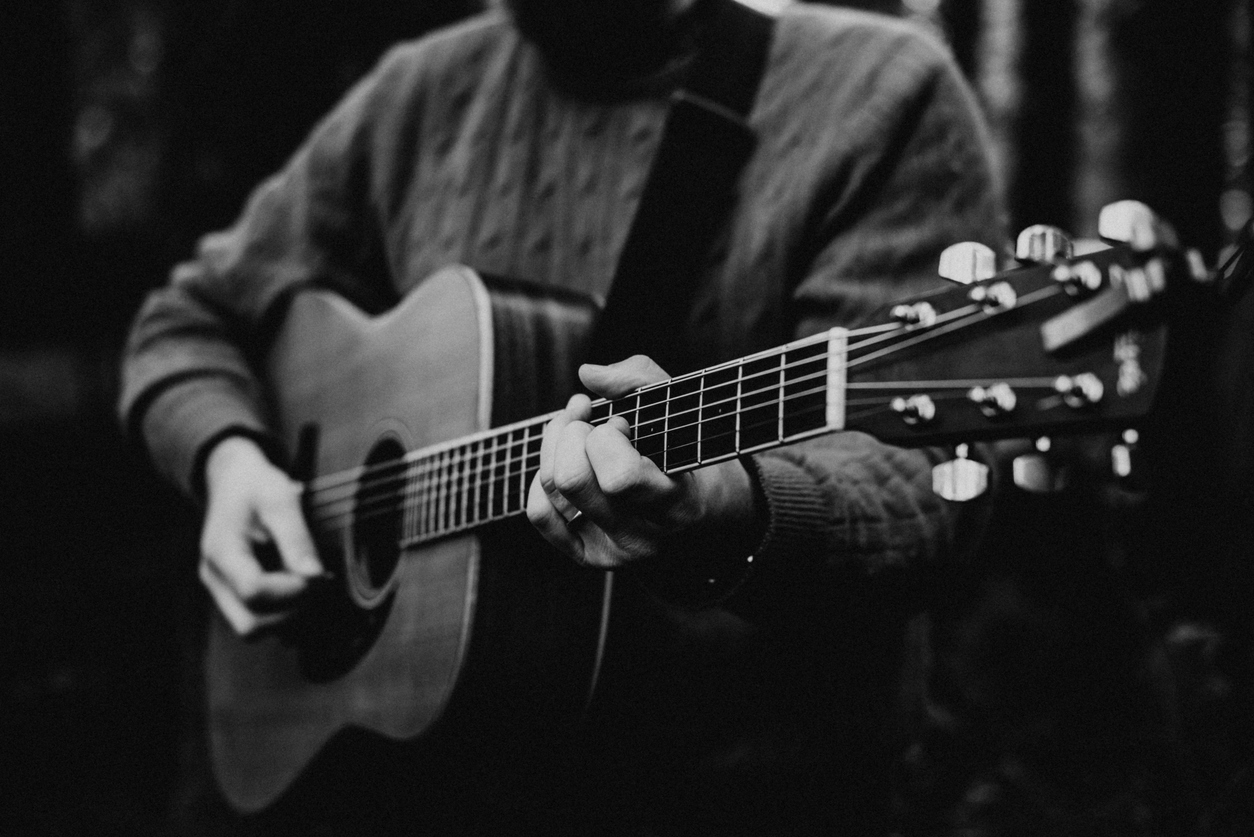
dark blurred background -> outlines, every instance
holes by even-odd
[[[471,13],[478,0],[302,0],[13,0],[0,5],[0,574],[0,834],[166,835],[182,739],[177,732],[189,614],[205,606],[192,582],[195,512],[153,477],[117,431],[113,415],[117,360],[130,315],[200,234],[230,221],[250,187],[283,162],[312,124],[389,44]],[[1251,740],[1248,538],[1231,518],[1249,514],[1248,440],[1234,475],[1182,482],[1146,529],[1144,503],[1107,492],[1020,510],[1032,523],[998,532],[982,574],[938,635],[934,693],[901,802],[904,816],[953,833],[1245,833],[1254,786]],[[1243,0],[868,0],[857,5],[918,19],[948,40],[988,114],[1015,227],[1046,222],[1092,237],[1101,205],[1134,197],[1155,206],[1212,262],[1250,216],[1250,21],[1254,4]],[[1218,364],[1213,372],[1229,385],[1215,421],[1249,429],[1249,357]],[[1176,456],[1190,462],[1190,440],[1176,436]],[[1248,303],[1236,320],[1251,331]]]

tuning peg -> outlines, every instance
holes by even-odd
[[[997,273],[995,252],[985,244],[974,241],[966,241],[951,245],[942,251],[939,262],[938,273],[941,277],[960,284],[970,284],[992,278]]]
[[[1044,264],[1071,258],[1074,251],[1073,243],[1069,236],[1058,227],[1042,224],[1037,224],[1024,229],[1017,238],[1015,253],[1017,261],[1035,264]]]
[[[1147,251],[1161,245],[1171,247],[1176,246],[1176,235],[1146,204],[1132,200],[1124,200],[1107,205],[1099,212],[1098,231],[1100,236],[1107,240],[1126,244],[1138,251]]]
[[[969,446],[961,443],[956,449],[956,458],[937,465],[932,469],[933,491],[939,496],[952,502],[967,502],[985,493],[988,486],[989,467],[982,463],[969,459]]]
[[[1120,442],[1111,447],[1111,466],[1113,474],[1121,480],[1130,481],[1136,476],[1140,459],[1138,450],[1139,436],[1138,430],[1128,429],[1122,433]]]
[[[1036,452],[1018,456],[1012,462],[1012,479],[1015,485],[1024,491],[1040,494],[1054,493],[1063,490],[1070,483],[1070,473],[1068,468],[1058,465],[1048,454],[1051,447],[1051,440],[1047,437],[1042,437],[1035,442]]]

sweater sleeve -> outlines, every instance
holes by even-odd
[[[294,289],[309,284],[330,285],[366,308],[383,305],[392,291],[381,267],[383,248],[374,204],[378,202],[371,166],[372,120],[385,104],[384,94],[397,72],[396,61],[384,61],[317,126],[286,167],[255,190],[233,227],[202,238],[192,259],[175,267],[167,285],[151,293],[136,316],[123,359],[120,413],[128,431],[143,443],[159,471],[190,494],[198,494],[198,466],[208,445],[232,431],[266,439],[267,419],[254,368],[283,303]]]
[[[838,173],[821,193],[836,196],[816,212],[814,257],[791,297],[798,337],[837,325],[856,327],[892,301],[935,287],[937,258],[945,247],[961,240],[977,240],[1001,248],[1003,215],[991,170],[987,137],[971,94],[949,57],[928,40],[917,36],[903,40],[880,70],[879,88],[889,92],[860,107],[843,135],[850,138],[829,170]],[[905,450],[886,445],[860,432],[832,434],[756,455],[752,465],[767,507],[766,536],[726,605],[747,613],[785,607],[821,580],[893,578],[916,584],[928,572],[948,563],[980,530],[990,502],[985,498],[958,505],[933,493],[931,467],[954,456],[951,449]],[[977,448],[976,458],[992,461]]]

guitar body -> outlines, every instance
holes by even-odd
[[[364,515],[361,509],[379,508],[380,496],[354,494],[345,487],[343,512],[362,519],[347,528],[320,527],[318,509],[306,511],[332,579],[302,620],[284,634],[241,642],[218,616],[211,627],[205,666],[211,764],[228,802],[239,811],[256,812],[278,799],[333,737],[353,729],[401,740],[474,728],[490,716],[515,724],[579,711],[589,697],[599,664],[609,576],[579,569],[544,549],[538,535],[510,523],[409,548],[389,530],[401,524],[396,514]],[[502,284],[491,287],[468,269],[454,266],[433,275],[392,311],[372,318],[330,293],[310,292],[295,295],[268,359],[268,389],[273,399],[274,423],[291,452],[326,475],[386,464],[403,454],[557,406],[575,388],[574,363],[594,314],[591,304]],[[397,498],[383,498],[382,508],[395,510]]]

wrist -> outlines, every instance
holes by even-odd
[[[224,429],[210,437],[201,447],[196,459],[192,485],[203,500],[223,474],[240,464],[269,465],[280,468],[276,443],[272,437],[245,427],[233,426]]]
[[[240,464],[266,459],[260,448],[253,440],[241,435],[233,434],[219,440],[209,448],[204,465],[204,479],[206,488],[212,490],[224,475]]]

